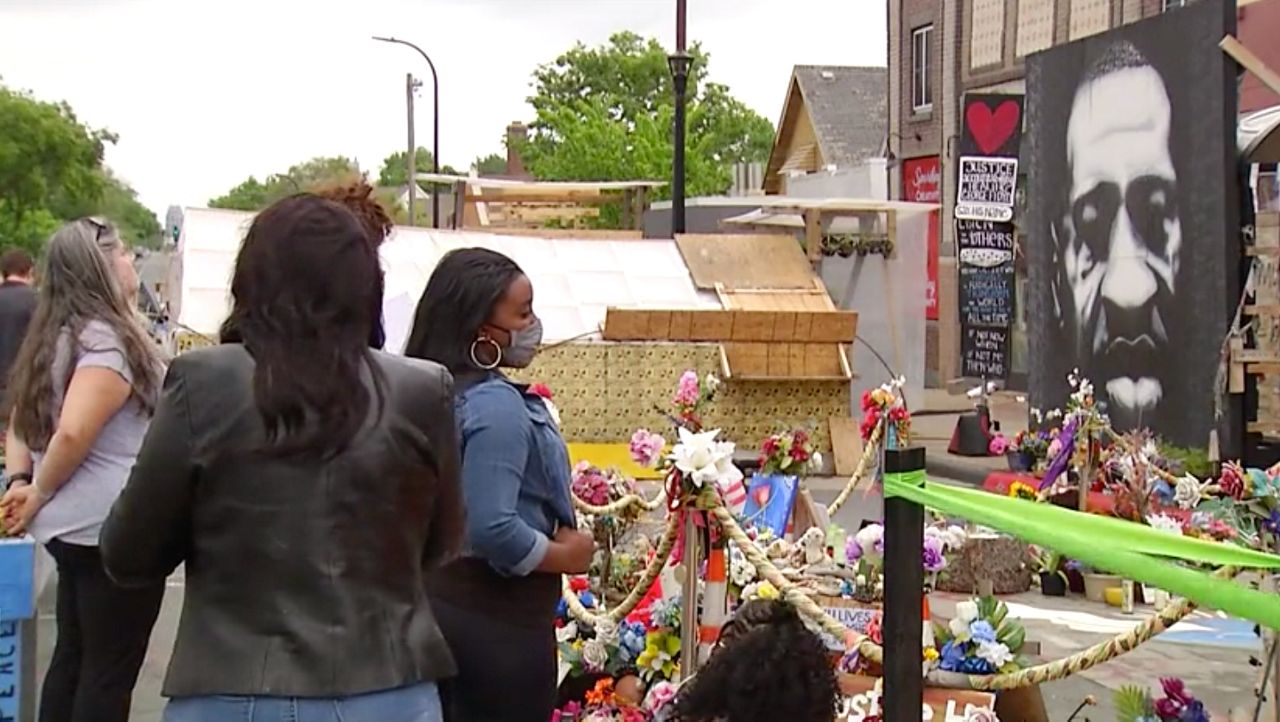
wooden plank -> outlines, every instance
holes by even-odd
[[[774,314],[766,311],[732,311],[732,340],[739,341],[767,342],[773,340]]]
[[[1280,363],[1280,357],[1273,352],[1263,349],[1252,349],[1236,348],[1234,345],[1231,349],[1231,360],[1236,363]],[[1243,339],[1239,345],[1243,346]]]
[[[811,266],[794,237],[782,234],[682,234],[676,236],[676,242],[696,287],[711,291],[719,282],[726,290],[771,288],[780,289],[812,289],[814,275]]]
[[[692,335],[692,324],[693,316],[692,312],[686,311],[671,311],[670,316],[669,336],[674,339],[689,339]]]
[[[630,309],[623,309],[610,307],[606,309],[606,317],[602,335],[605,340],[616,341],[643,339],[648,332],[648,317],[645,311]]]
[[[815,266],[821,262],[821,247],[822,235],[821,212],[816,209],[809,209],[803,212],[805,227],[805,248],[807,257],[811,265]]]
[[[1254,53],[1233,36],[1227,35],[1222,38],[1219,44],[1221,48],[1225,52],[1244,68],[1249,71],[1274,93],[1280,94],[1280,74],[1269,67]]]
[[[646,337],[647,340],[673,340],[671,334],[671,311],[648,311],[648,331]]]
[[[858,421],[851,417],[830,417],[828,421],[829,433],[832,445],[833,460],[836,474],[843,477],[851,476],[854,472],[861,457],[864,448]]]
[[[476,228],[467,228],[466,230],[486,233],[521,237],[544,238],[564,240],[596,240],[609,241],[632,240],[642,240],[643,236],[641,231],[621,230],[607,230],[564,228],[522,228],[491,226],[484,226]]]
[[[771,311],[667,310],[651,310],[607,308],[604,333],[605,340],[624,341],[656,340],[665,341],[703,341],[780,342],[793,341],[829,345],[853,342],[856,336],[857,313],[852,311],[808,311],[786,312]]]
[[[1280,374],[1280,363],[1253,363],[1251,364],[1246,364],[1246,371],[1251,374],[1255,374],[1259,375],[1266,374]]]
[[[731,311],[698,311],[691,313],[691,327],[689,341],[720,341],[732,339],[733,316]]]
[[[1233,361],[1229,365],[1228,392],[1234,394],[1244,393],[1246,388],[1244,366],[1238,359],[1243,351],[1244,339],[1238,336],[1233,336],[1229,341],[1230,357]]]
[[[1243,310],[1244,314],[1256,316],[1276,316],[1280,315],[1280,304],[1246,304]]]

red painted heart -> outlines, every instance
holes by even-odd
[[[1017,129],[1021,119],[1018,104],[1013,100],[1006,100],[998,106],[994,112],[982,101],[971,102],[966,109],[966,123],[980,151],[985,155],[989,155],[1000,149]]]

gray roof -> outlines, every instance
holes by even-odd
[[[885,142],[887,121],[887,67],[815,66],[801,65],[794,68],[794,73],[815,130],[824,163],[844,167],[881,154]]]

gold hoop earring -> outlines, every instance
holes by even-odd
[[[486,337],[475,339],[470,347],[469,351],[470,359],[477,368],[484,370],[492,370],[496,368],[500,365],[502,358],[502,348],[497,342],[490,338]],[[477,345],[482,342],[486,342],[494,348],[495,360],[490,364],[484,364],[478,359],[477,350]]]

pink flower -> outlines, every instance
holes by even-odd
[[[638,429],[633,435],[630,441],[630,456],[639,466],[648,467],[653,466],[659,458],[667,442],[661,435],[650,432],[646,429]]]
[[[1062,442],[1056,436],[1047,447],[1047,457],[1051,460],[1056,459],[1062,450]]]
[[[676,687],[667,681],[660,681],[651,688],[647,695],[644,705],[647,710],[652,713],[656,713],[660,711],[674,699],[676,695]]]
[[[989,452],[991,455],[998,456],[1002,455],[1009,449],[1009,441],[1002,435],[998,434],[989,441]]]
[[[686,370],[679,379],[677,390],[672,402],[679,406],[690,407],[696,405],[700,399],[701,395],[701,391],[697,372],[692,370]]]

